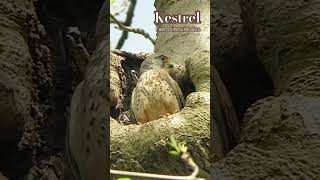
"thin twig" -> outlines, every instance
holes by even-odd
[[[205,179],[195,177],[197,176],[199,172],[199,168],[193,160],[191,156],[188,152],[184,152],[181,156],[182,160],[193,169],[193,171],[191,175],[187,176],[178,176],[162,175],[158,174],[144,173],[134,172],[124,171],[114,170],[110,169],[110,174],[117,175],[133,177],[141,177],[154,179],[158,179],[177,180],[203,180]]]
[[[192,177],[194,178],[192,179],[196,179],[196,175],[197,176],[199,172],[199,168],[198,166],[193,160],[190,154],[191,153],[185,152],[181,155],[182,160],[193,169],[193,173],[189,176]]]
[[[125,26],[129,26],[131,25],[134,14],[134,10],[136,6],[136,0],[132,0],[129,6],[127,13],[126,19],[124,23],[122,24]],[[117,49],[121,49],[124,44],[125,41],[128,37],[128,31],[123,31],[121,36],[118,42],[116,47]]]
[[[155,44],[155,40],[151,38],[151,36],[146,32],[142,29],[138,28],[134,28],[132,27],[126,26],[122,24],[111,14],[110,13],[111,20],[115,22],[118,26],[121,29],[125,31],[131,32],[143,35],[144,37],[148,39],[154,44]],[[119,49],[118,46],[117,49]]]
[[[110,169],[110,174],[117,175],[133,177],[141,177],[155,179],[159,179],[176,180],[200,180],[199,178],[195,178],[193,175],[193,174],[189,176],[178,176],[162,175],[158,174],[144,173],[135,172],[123,171],[114,170]]]
[[[116,24],[117,26],[117,23],[111,19],[110,20],[110,24]],[[124,24],[124,22],[117,20],[122,24]]]

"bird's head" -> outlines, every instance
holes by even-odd
[[[174,68],[174,64],[170,59],[169,57],[161,54],[153,54],[151,55],[150,55],[145,59],[141,65],[140,70],[140,74],[142,74],[147,71],[153,69],[164,69],[168,71],[169,72]]]

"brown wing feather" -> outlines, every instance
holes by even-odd
[[[166,71],[162,70],[161,71],[161,78],[167,82],[173,90],[179,103],[180,109],[182,109],[184,105],[185,101],[184,103],[184,97],[180,88],[178,84]]]

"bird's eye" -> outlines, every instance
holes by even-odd
[[[163,55],[160,55],[161,60],[165,60],[167,58]]]

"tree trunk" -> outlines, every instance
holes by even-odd
[[[170,1],[166,1],[156,0],[155,5],[157,10],[165,14],[194,14],[196,10],[201,10],[201,32],[186,33],[168,32],[158,32],[155,48],[155,52],[169,56],[175,63],[185,66],[196,90],[188,95],[186,99],[186,105],[181,111],[166,118],[162,118],[142,125],[122,125],[114,120],[111,120],[110,128],[111,132],[110,142],[111,169],[175,175],[184,175],[189,173],[185,165],[178,159],[173,156],[169,155],[168,139],[172,134],[176,137],[178,141],[185,141],[195,161],[200,167],[200,176],[209,178],[209,173],[210,163],[209,159],[210,139],[210,56],[210,38],[209,25],[210,3],[208,0],[194,1],[190,0]],[[179,25],[175,24],[166,26],[166,27],[173,26],[175,27],[187,25]]]
[[[224,161],[215,163],[212,169],[212,178],[217,179],[298,179],[320,179],[320,158],[319,154],[320,146],[320,128],[319,124],[320,116],[319,110],[320,106],[320,61],[319,57],[320,37],[319,33],[320,5],[318,1],[289,1],[285,0],[275,1],[270,0],[260,1],[251,0],[241,2],[241,6],[244,25],[243,29],[252,44],[250,46],[256,54],[272,78],[275,90],[275,97],[267,97],[256,102],[248,109],[244,117],[240,144],[230,152]]]

